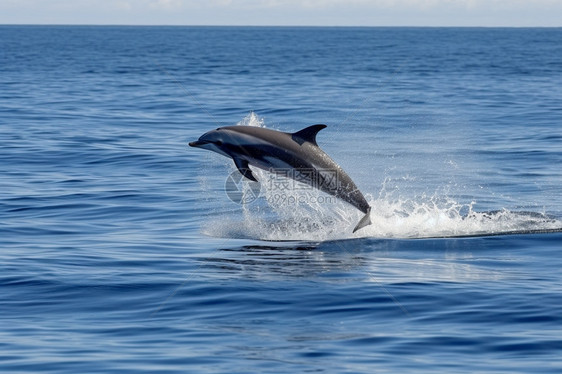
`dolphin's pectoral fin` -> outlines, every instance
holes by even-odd
[[[305,142],[309,142],[317,146],[316,140],[316,136],[319,131],[327,127],[326,125],[322,124],[317,124],[308,127],[292,134],[292,139],[301,145]]]
[[[251,169],[250,170],[248,161],[240,158],[233,158],[234,161],[237,168],[243,176],[252,181],[257,182],[257,180],[253,175]]]
[[[359,222],[354,229],[353,232],[354,233],[360,229],[371,224],[370,217],[370,213],[371,209],[370,206],[366,214],[365,215]]]

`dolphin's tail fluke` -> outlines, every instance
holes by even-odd
[[[369,207],[368,210],[365,215],[359,222],[353,230],[353,234],[354,233],[360,229],[371,224],[370,215],[371,207]]]

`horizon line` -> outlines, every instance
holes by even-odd
[[[519,26],[515,25],[509,26],[504,25],[502,26],[498,25],[494,26],[472,25],[454,26],[456,25],[288,25],[265,25],[253,24],[241,25],[235,24],[231,25],[223,24],[143,24],[95,23],[0,23],[0,26],[56,26],[111,27],[226,27],[232,28],[239,27],[272,28],[522,28],[562,28],[562,26]]]

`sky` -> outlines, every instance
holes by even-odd
[[[497,26],[520,27],[533,26],[562,27],[562,0],[0,0],[0,24],[56,24],[145,25],[247,25],[270,26]]]

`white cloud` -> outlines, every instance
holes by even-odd
[[[182,8],[184,1],[180,0],[151,0],[149,3],[149,7],[153,9],[162,9],[169,10],[178,9]]]
[[[559,4],[560,0],[209,0],[203,2],[219,6],[244,7],[275,7],[316,8],[324,8],[345,6],[371,8],[376,8],[383,7],[387,8],[398,7],[413,7],[423,9],[434,8],[438,8],[442,6],[452,6],[466,8],[479,8],[491,6],[496,6],[509,7],[515,6],[536,7],[547,7]],[[177,0],[185,4],[193,5],[202,3],[202,1],[194,0]]]
[[[0,23],[40,23],[136,24],[201,24],[214,25],[218,24],[235,25],[362,25],[369,26],[386,25],[441,26],[562,26],[562,0],[113,0],[0,0]]]
[[[117,9],[124,10],[131,10],[133,7],[130,1],[116,1],[115,3],[114,1],[114,5]]]

